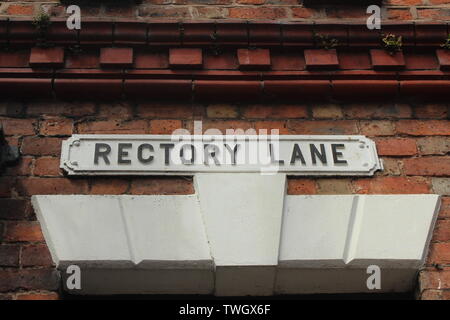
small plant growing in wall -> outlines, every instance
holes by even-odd
[[[38,14],[34,17],[33,24],[36,29],[37,35],[37,46],[40,47],[50,47],[51,45],[49,44],[47,40],[47,36],[48,30],[51,24],[50,15],[45,12],[41,10]]]
[[[337,39],[329,37],[329,35],[318,34],[316,33],[315,32],[314,36],[316,43],[316,44],[319,48],[328,50],[333,49],[339,46],[339,42]]]
[[[445,41],[441,46],[443,49],[450,50],[450,33],[447,37],[447,39],[445,39]]]
[[[386,34],[382,39],[382,43],[384,48],[390,55],[394,55],[397,52],[401,51],[402,47],[402,38],[401,36],[397,36],[394,34]]]

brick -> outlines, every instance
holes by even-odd
[[[54,138],[48,137],[44,138],[38,137],[25,137],[22,143],[21,151],[23,155],[50,156],[60,156],[61,145],[62,139],[58,138]]]
[[[25,195],[29,196],[34,195],[61,194],[86,194],[88,190],[88,186],[87,181],[83,180],[71,180],[64,178],[20,178],[18,181],[18,191],[21,195]]]
[[[433,241],[444,241],[449,242],[449,246],[446,247],[450,248],[450,220],[446,219],[447,220],[438,220],[435,227],[433,237]],[[450,263],[450,250],[448,251],[447,252],[447,259]]]
[[[237,52],[238,60],[239,64],[239,68],[245,70],[257,70],[266,69],[270,68],[271,63],[270,54],[270,49],[238,49]]]
[[[42,47],[33,47],[31,50],[29,64],[33,67],[62,67],[64,64],[64,48],[60,47],[40,48]]]
[[[165,69],[169,67],[168,52],[151,52],[143,51],[141,52],[135,52],[135,58],[134,67],[140,69]]]
[[[404,104],[378,104],[368,103],[366,104],[351,104],[343,106],[343,111],[346,118],[353,119],[392,119],[407,118],[411,118],[412,114],[411,106]]]
[[[24,111],[24,104],[16,101],[3,101],[1,102],[0,103],[0,115],[5,116],[19,116],[23,115]],[[1,54],[0,57],[1,59]]]
[[[335,104],[323,104],[319,105],[313,105],[312,110],[313,118],[318,119],[339,119],[343,117],[343,114],[340,106]]]
[[[433,264],[450,264],[450,242],[440,242],[438,243],[432,243],[430,247],[430,253],[428,259],[428,263]]]
[[[423,291],[420,297],[420,300],[442,300],[443,298],[442,291],[440,290],[427,290]]]
[[[424,135],[450,135],[450,121],[446,120],[401,120],[396,123],[396,132],[399,134],[405,134],[419,136]]]
[[[288,184],[287,193],[291,195],[309,195],[316,194],[317,192],[316,184],[315,180],[311,179],[295,178],[288,178],[287,180]]]
[[[450,176],[450,157],[422,157],[420,158],[405,159],[403,163],[404,163],[404,171],[406,175],[413,175],[436,176]]]
[[[34,7],[33,5],[23,4],[10,4],[7,8],[6,13],[9,15],[29,16],[33,16],[34,14]]]
[[[191,119],[193,116],[193,107],[184,103],[177,104],[171,103],[163,103],[151,102],[149,103],[139,103],[137,107],[137,114],[141,117],[148,118],[152,118],[175,119]]]
[[[421,119],[428,118],[445,119],[448,115],[448,106],[444,104],[427,104],[425,105],[415,106],[414,111],[414,113],[416,117]]]
[[[10,199],[0,198],[0,220],[20,220],[25,218],[29,215],[30,211],[30,204],[27,200]]]
[[[352,185],[350,179],[319,179],[317,180],[318,190],[317,194],[351,194],[352,192]]]
[[[38,158],[35,162],[35,166],[33,172],[35,176],[60,176],[61,172],[59,167],[60,163],[60,159],[58,158]]]
[[[408,156],[417,154],[417,148],[415,140],[410,138],[380,138],[375,140],[377,148],[378,154],[381,156]]]
[[[184,48],[173,48],[169,50],[169,65],[173,68],[201,68],[203,64],[203,60],[202,49]]]
[[[91,185],[90,194],[111,194],[115,195],[119,194],[123,194],[127,192],[130,184],[128,180],[126,179],[110,178],[112,179],[106,178],[97,178],[92,180]]]
[[[421,138],[417,140],[417,147],[418,145],[419,154],[428,155],[444,155],[450,152],[450,137],[438,136],[431,137],[427,137]]]
[[[49,293],[23,293],[17,294],[16,299],[19,300],[59,300],[59,296],[57,293],[53,292]]]
[[[438,194],[445,195],[450,195],[450,178],[433,178],[432,180],[432,184],[434,192]]]
[[[8,166],[5,171],[4,175],[13,176],[23,176],[30,175],[32,170],[34,160],[32,157],[28,157],[24,156],[25,157],[20,157],[18,162],[13,166]]]
[[[14,291],[19,289],[30,290],[57,290],[59,286],[59,281],[60,279],[58,271],[54,269],[23,269],[19,270],[15,269],[6,269],[4,270],[0,270],[0,292]]]
[[[103,67],[131,67],[133,63],[133,48],[102,48],[100,52],[100,65]]]
[[[289,131],[287,127],[287,122],[285,121],[256,121],[254,125],[254,126],[256,130],[257,134],[269,134],[278,135],[276,134],[284,135],[289,133]]]
[[[46,119],[40,122],[40,134],[46,136],[67,136],[72,134],[73,128],[73,120],[66,118],[52,118]]]
[[[441,199],[441,203],[439,215],[440,218],[449,218],[450,216],[450,197],[442,197]]]
[[[19,266],[19,257],[20,247],[16,245],[0,245],[0,267],[15,267]]]
[[[381,121],[362,121],[360,122],[361,134],[368,136],[387,136],[394,135],[395,133],[395,129],[393,123],[390,121],[379,120]]]
[[[377,178],[365,179],[359,179],[354,181],[353,183],[356,193],[361,194],[425,194],[430,193],[430,186],[429,182],[425,178],[419,177],[375,177]]]
[[[450,269],[445,269],[441,271],[427,271],[427,270],[419,272],[419,282],[421,290],[438,288],[442,289],[446,289],[450,288]]]
[[[42,232],[40,226],[39,222],[35,221],[20,221],[16,222],[7,222],[3,240],[7,242],[43,242],[44,240]]]
[[[239,114],[237,106],[233,105],[225,104],[211,104],[213,105],[208,105],[206,110],[207,112],[207,116],[210,118],[237,118]]]
[[[36,245],[27,245],[22,247],[21,256],[21,265],[24,267],[38,266],[43,267],[48,267],[53,266],[53,262],[49,251],[47,245],[43,244]]]
[[[193,194],[194,192],[193,183],[191,179],[175,178],[169,177],[171,178],[166,178],[136,179],[132,180],[131,185],[130,193],[134,195],[148,195],[159,194],[166,195],[189,194]]]
[[[378,173],[378,174],[382,175],[393,176],[397,176],[401,174],[402,172],[401,167],[402,163],[400,160],[393,158],[383,158],[383,165],[384,169],[383,171]]]
[[[325,120],[315,121],[289,120],[288,124],[290,131],[294,134],[317,134],[336,135],[345,134],[343,135],[352,134],[357,134],[358,130],[356,121],[348,120],[329,121]]]
[[[182,121],[180,120],[151,120],[150,123],[150,133],[155,134],[171,134],[176,130],[182,128]]]
[[[287,14],[285,8],[279,7],[230,7],[229,10],[229,18],[246,19],[252,20],[253,19],[271,19],[269,20],[277,19],[286,18]]]
[[[242,107],[242,115],[244,118],[255,119],[282,119],[286,118],[290,119],[303,118],[308,118],[308,110],[306,105],[289,105],[285,104],[277,105],[269,105],[265,104],[263,105],[247,105]]]
[[[149,133],[149,128],[147,120],[136,120],[126,121],[118,119],[111,119],[109,120],[91,121],[79,123],[78,126],[78,133],[82,134],[81,133],[85,134],[89,133],[94,134],[113,134],[117,133],[126,134],[140,134]]]
[[[0,122],[3,127],[3,132],[6,136],[11,135],[18,135],[23,136],[30,135],[34,135],[35,133],[36,120],[32,119],[0,119]]]
[[[413,17],[409,9],[388,9],[387,11],[387,15],[388,19],[393,20],[412,20],[413,18]]]
[[[134,106],[129,103],[124,102],[121,102],[117,103],[111,103],[105,104],[103,103],[99,104],[98,116],[100,117],[113,118],[119,118],[123,120],[126,119],[132,118],[134,112],[133,107]]]
[[[323,49],[308,49],[304,50],[304,54],[305,58],[306,66],[309,69],[333,69],[338,67],[339,63],[337,54],[335,49],[329,49],[331,50]]]
[[[232,134],[236,131],[245,131],[249,130],[255,134],[256,132],[253,127],[253,123],[248,121],[236,120],[209,120],[202,122],[202,129],[204,134]],[[188,125],[188,130],[193,133],[192,123],[191,121]]]
[[[0,177],[0,198],[3,197],[9,197],[11,196],[14,180],[12,177]]]

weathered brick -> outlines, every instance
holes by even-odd
[[[20,247],[16,245],[0,245],[0,267],[17,267],[19,264],[19,257]]]
[[[16,222],[8,222],[6,225],[6,229],[3,240],[7,242],[22,242],[26,241],[35,242],[43,242],[44,240],[40,226],[39,222],[35,221],[20,221]]]
[[[151,120],[150,123],[150,133],[155,134],[172,134],[174,131],[183,127],[182,122],[181,120],[161,120],[157,119],[159,120]]]
[[[430,137],[418,138],[417,143],[418,149],[420,154],[425,155],[444,155],[450,152],[450,137],[440,136],[434,136]]]
[[[285,18],[287,15],[285,8],[279,7],[233,7],[229,9],[229,18],[246,19],[276,19]]]
[[[377,148],[378,154],[382,156],[405,156],[416,155],[417,153],[416,140],[409,138],[379,138],[375,140]]]
[[[430,193],[430,184],[428,180],[424,178],[420,177],[374,177],[376,178],[364,179],[359,179],[354,181],[353,183],[356,193],[363,194],[423,194]]]
[[[86,180],[80,180],[61,178],[37,178],[19,178],[17,187],[19,194],[29,196],[34,195],[45,194],[86,194],[88,190],[88,184]]]
[[[254,134],[255,133],[252,122],[239,120],[208,120],[202,122],[202,129],[205,134],[211,134],[214,132],[225,134],[230,134],[231,131],[238,130],[243,130],[245,131],[249,129],[253,129]],[[189,122],[187,127],[190,132],[193,132],[194,128],[193,127],[193,123]]]
[[[59,273],[54,269],[7,269],[3,270],[0,270],[0,292],[14,291],[19,289],[30,290],[57,290],[59,286]]]
[[[422,157],[420,158],[416,158],[406,159],[403,161],[404,165],[404,170],[405,174],[410,175],[438,176],[450,176],[450,157]]]
[[[382,175],[399,176],[402,172],[401,168],[402,164],[403,163],[399,160],[394,158],[382,158],[384,170],[376,174]]]
[[[314,105],[312,108],[312,113],[314,118],[317,119],[339,119],[343,117],[343,114],[340,106],[335,104],[321,104],[319,105]]]
[[[432,184],[434,192],[438,194],[445,195],[450,195],[450,178],[433,178],[432,180]]]
[[[61,173],[59,167],[60,163],[60,159],[54,157],[50,158],[44,157],[46,158],[37,158],[35,162],[35,165],[33,173],[37,176],[57,176],[61,175]]]
[[[16,164],[12,166],[8,166],[5,171],[4,175],[13,176],[22,176],[31,175],[34,159],[31,157],[24,156],[19,158],[19,160]]]
[[[390,121],[385,120],[381,120],[375,121],[377,120],[373,121],[362,121],[360,122],[360,126],[361,134],[368,136],[387,136],[394,135],[395,133],[395,129],[393,123]]]
[[[137,120],[125,121],[118,119],[112,119],[108,120],[94,121],[83,122],[78,124],[78,133],[83,134],[116,134],[142,134],[149,133],[149,125],[147,120]]]
[[[306,105],[290,105],[286,104],[276,105],[269,105],[265,104],[263,105],[247,105],[242,107],[242,115],[244,118],[255,119],[281,119],[285,118],[289,119],[304,118],[308,118],[308,111]]]
[[[44,120],[40,122],[40,134],[46,136],[64,136],[71,135],[73,131],[73,120],[68,118],[49,118]]]
[[[53,137],[44,137],[46,138],[38,137],[25,137],[22,143],[21,152],[25,155],[50,156],[59,156],[60,154],[62,139]]]
[[[352,185],[350,179],[319,179],[317,180],[318,190],[317,194],[351,194],[352,192]]]
[[[33,135],[35,134],[36,119],[13,119],[9,118],[11,119],[0,119],[0,123],[3,127],[3,131],[5,135],[18,135],[22,136]]]
[[[416,106],[414,108],[414,113],[416,117],[421,119],[428,118],[435,118],[437,119],[442,118],[446,118],[448,115],[448,106],[444,104],[428,104],[424,105]]]
[[[210,118],[236,118],[238,115],[238,110],[237,106],[224,104],[215,104],[211,105],[207,105],[207,116]]]
[[[128,179],[112,178],[97,178],[91,181],[91,185],[90,194],[122,194],[127,192],[130,184]]]
[[[16,299],[19,300],[57,300],[59,299],[59,295],[55,292],[51,292],[45,293],[40,292],[38,293],[33,292],[31,293],[21,293],[16,295]]]
[[[40,244],[36,245],[27,245],[22,247],[21,256],[21,264],[23,267],[38,266],[52,266],[53,264],[50,253],[47,246],[44,244]]]
[[[0,219],[9,220],[18,220],[26,218],[30,212],[30,203],[26,200],[8,199],[0,199]]]
[[[137,107],[137,114],[141,117],[147,118],[178,119],[188,119],[192,118],[193,114],[193,107],[189,104],[157,103],[153,102],[151,103],[139,103]]]
[[[193,194],[194,192],[193,184],[191,179],[177,178],[167,177],[169,178],[155,178],[147,179],[145,178],[132,180],[131,185],[130,193],[136,195],[168,194]]]
[[[35,15],[34,14],[34,6],[29,4],[15,4],[13,3],[8,6],[6,11],[8,15],[31,16]]]
[[[443,299],[442,290],[424,290],[421,295],[420,298],[422,300],[441,300]]]
[[[257,134],[267,134],[278,135],[276,134],[284,135],[289,133],[289,130],[288,130],[286,121],[256,121],[254,125],[254,126],[256,130]]]
[[[433,241],[450,241],[450,220],[445,219],[443,220],[438,220],[437,222],[434,230]],[[450,251],[448,251],[447,256],[448,254],[448,258],[450,261]]]
[[[305,195],[316,194],[317,192],[316,182],[312,179],[296,178],[288,178],[287,183],[288,181],[288,184],[287,193],[293,195]]]
[[[446,120],[401,120],[396,123],[396,130],[398,134],[405,134],[418,136],[425,135],[450,135],[450,121]]]
[[[313,121],[289,120],[288,127],[291,133],[296,134],[306,134],[329,135],[338,135],[357,134],[358,132],[357,122],[352,120],[343,120],[331,121],[327,120]]]
[[[450,288],[450,269],[445,269],[441,271],[421,271],[419,274],[419,281],[421,290],[429,289],[433,289],[437,288],[446,289]]]
[[[103,103],[99,104],[98,116],[101,117],[113,118],[116,117],[123,119],[125,119],[133,117],[133,105],[129,103],[121,102],[122,103],[105,104]]]
[[[5,177],[0,177],[0,197],[10,197],[12,193],[13,184],[15,180],[13,177],[9,177],[7,176]]]
[[[442,197],[441,199],[441,203],[439,215],[440,218],[449,218],[450,216],[450,197]]]
[[[406,104],[370,104],[363,104],[365,105],[357,104],[352,104],[343,106],[343,111],[346,118],[355,119],[387,119],[410,118],[412,114],[411,107]]]

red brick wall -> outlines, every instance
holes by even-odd
[[[207,105],[183,103],[122,103],[108,104],[88,102],[74,103],[43,101],[34,103],[0,102],[0,121],[10,144],[19,146],[22,153],[21,163],[7,169],[0,178],[0,299],[56,298],[58,290],[58,275],[54,270],[38,224],[30,204],[30,195],[38,194],[188,194],[193,192],[192,179],[176,177],[120,178],[65,178],[59,170],[60,142],[74,133],[102,133],[167,134],[178,127],[191,128],[193,119],[203,121],[203,128],[254,128],[279,129],[282,134],[363,134],[375,140],[380,156],[384,159],[385,170],[376,174],[374,178],[309,178],[289,179],[288,190],[289,194],[340,194],[367,193],[372,194],[435,193],[444,195],[427,266],[421,275],[420,281],[422,298],[450,298],[450,123],[448,119],[450,111],[447,105],[437,104],[412,106],[408,104],[326,104],[240,105],[218,104]]]
[[[83,17],[102,17],[109,18],[118,16],[123,17],[145,19],[160,18],[183,19],[244,19],[248,20],[261,19],[298,20],[361,19],[367,17],[364,6],[354,7],[336,6],[306,7],[302,5],[303,0],[143,0],[140,5],[114,6],[91,6],[81,5]],[[435,20],[448,21],[450,17],[450,0],[385,0],[382,11],[383,19],[396,20]],[[27,0],[19,1],[12,0],[0,3],[0,16],[18,17],[33,16],[41,7],[50,12],[55,16],[65,16],[65,7],[56,0],[45,1],[33,0]]]

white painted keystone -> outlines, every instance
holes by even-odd
[[[438,209],[439,199],[438,195],[371,195],[321,196],[285,195],[285,175],[236,174],[197,174],[195,178],[197,195],[169,196],[91,196],[71,195],[33,196],[32,201],[54,261],[63,272],[68,265],[77,263],[82,269],[82,290],[70,292],[83,294],[158,293],[236,295],[251,295],[354,292],[366,292],[367,266],[373,264],[381,267],[381,292],[404,292],[412,288],[418,270],[424,262]]]

